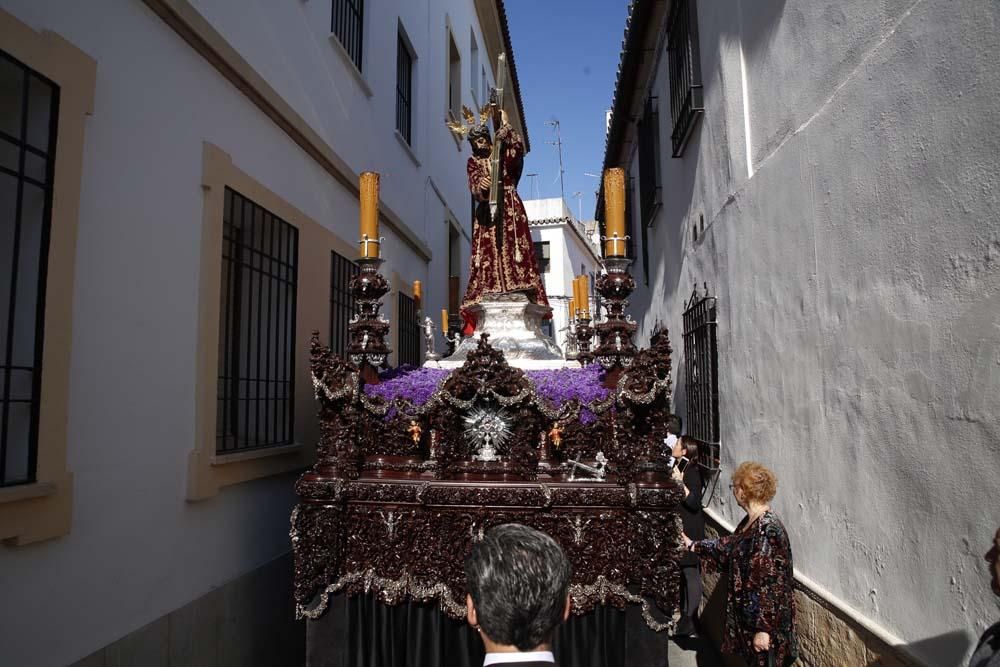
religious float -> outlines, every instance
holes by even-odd
[[[606,312],[600,322],[592,320],[585,284],[576,283],[573,329],[579,349],[571,361],[541,332],[538,322],[550,312],[543,299],[520,290],[484,291],[462,305],[471,334],[458,340],[451,355],[442,359],[433,349],[433,324],[419,315],[428,335],[427,362],[420,368],[386,369],[388,323],[379,309],[389,286],[378,270],[382,262],[377,225],[377,174],[362,174],[360,269],[350,286],[356,304],[346,358],[336,356],[313,335],[311,365],[321,431],[316,463],[295,485],[300,501],[291,518],[297,615],[307,620],[308,665],[481,665],[482,645],[466,624],[464,561],[471,547],[491,526],[515,521],[546,531],[562,545],[572,564],[572,615],[555,640],[561,665],[663,664],[677,605],[681,486],[672,480],[662,444],[671,403],[671,346],[665,331],[655,335],[648,349],[637,349],[632,340],[637,327],[625,311],[634,283],[624,251],[624,180],[620,169],[606,174],[607,229],[605,270],[595,283]],[[494,178],[490,200],[482,199],[492,208],[500,198]],[[479,221],[476,234],[494,235],[494,228]],[[477,188],[470,165],[470,187]]]

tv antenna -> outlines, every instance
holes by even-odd
[[[546,141],[546,144],[551,145],[555,145],[557,148],[559,160],[559,171],[560,193],[560,198],[564,200],[564,189],[563,176],[564,172],[562,154],[562,146],[560,130],[560,121],[554,118],[551,120],[545,121],[545,125],[549,125],[554,127],[556,135],[556,141]]]
[[[529,178],[529,195],[533,194],[534,200],[539,198],[537,186],[537,181],[538,173],[529,173],[525,175]]]
[[[578,191],[573,193],[573,197],[578,199],[578,221],[582,222],[583,218],[582,217],[582,203],[583,191]]]

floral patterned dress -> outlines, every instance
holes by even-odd
[[[503,142],[503,225],[499,228],[489,225],[488,203],[491,173],[489,158],[470,157],[467,166],[470,191],[479,203],[475,217],[470,262],[469,280],[462,304],[463,317],[468,324],[471,319],[464,310],[481,301],[485,295],[524,291],[532,302],[548,306],[546,294],[537,267],[527,216],[522,202],[516,190],[523,166],[524,145],[520,136],[509,124],[505,124],[496,132],[496,140]]]
[[[750,665],[767,666],[767,653],[756,653],[753,648],[753,637],[758,632],[768,632],[776,665],[789,665],[797,658],[798,648],[794,632],[795,612],[793,585],[793,562],[787,532],[775,513],[767,511],[745,530],[746,517],[734,534],[713,540],[704,540],[693,543],[692,549],[708,567],[728,573],[729,583],[722,651],[742,655]]]

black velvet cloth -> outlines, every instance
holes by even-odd
[[[405,603],[395,606],[388,606],[367,595],[348,596],[340,594],[331,596],[327,611],[317,619],[307,621],[307,667],[481,667],[484,657],[484,649],[477,632],[463,621],[457,621],[444,615],[435,604]],[[559,667],[667,667],[667,632],[655,632],[646,625],[637,606],[631,605],[624,611],[609,607],[598,607],[590,613],[580,616],[573,615],[557,630],[553,650]]]

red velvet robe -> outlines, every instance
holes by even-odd
[[[532,302],[548,306],[548,300],[538,270],[526,213],[522,202],[516,190],[523,166],[524,144],[518,133],[509,125],[503,125],[496,135],[496,139],[503,142],[503,219],[499,249],[497,228],[480,222],[487,222],[489,217],[490,158],[469,157],[467,168],[470,189],[479,204],[474,222],[469,280],[462,304],[462,316],[466,323],[465,334],[472,333],[473,321],[465,309],[483,300],[487,295],[521,291],[525,293]]]

